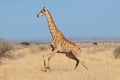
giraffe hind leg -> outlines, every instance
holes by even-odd
[[[79,61],[83,67],[87,70],[88,70],[88,68],[85,64],[85,63],[81,58],[80,56],[75,56],[76,58],[76,62],[78,63]],[[78,62],[77,62],[77,61],[78,61]]]
[[[70,52],[71,53],[66,53],[66,55],[67,57],[76,61],[76,64],[74,69],[76,69],[78,67],[79,63],[80,62],[78,58],[76,57]]]
[[[76,63],[74,70],[75,69],[78,67],[79,63],[79,59],[75,58],[77,59],[75,59]]]
[[[75,70],[80,62],[82,66],[87,70],[88,70],[88,68],[84,63],[84,61],[80,58],[81,57],[75,56],[76,64]]]
[[[85,65],[83,60],[81,58],[80,54],[78,50],[73,50],[72,52],[74,56],[76,61],[76,65],[75,70],[77,68],[77,64],[79,64],[79,61],[83,67],[88,70],[87,66]]]

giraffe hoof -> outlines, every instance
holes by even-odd
[[[48,66],[46,67],[43,68],[45,69],[52,69]]]

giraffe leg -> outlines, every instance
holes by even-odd
[[[88,70],[87,66],[84,64],[84,60],[83,62],[82,59],[78,56],[77,56],[72,53],[66,53],[66,56],[76,61],[76,64],[74,69],[76,69],[78,66],[80,62],[84,68]]]
[[[78,67],[79,63],[79,59],[76,57],[70,52],[71,53],[66,53],[66,55],[67,57],[76,61],[76,64],[74,69],[76,69]]]
[[[76,58],[75,57],[76,63],[75,69],[76,69],[79,63],[80,62],[84,68],[88,70],[87,66],[85,65],[83,60],[82,60],[80,56],[75,56]]]
[[[48,58],[48,64],[46,68],[50,69],[50,62],[52,58],[53,58],[56,53],[52,53]]]
[[[50,62],[53,57],[57,52],[57,50],[53,50],[55,51],[53,52],[52,53],[43,55],[44,59],[44,68],[46,69],[50,69]],[[47,65],[46,63],[47,61]]]
[[[75,58],[76,64],[74,69],[76,69],[78,66],[80,61],[78,60],[80,59]]]
[[[43,54],[43,56],[44,68],[46,68],[47,67],[46,58],[52,54],[53,53],[48,53],[50,54]]]

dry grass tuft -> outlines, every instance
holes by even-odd
[[[8,41],[0,39],[0,57],[10,57],[10,54],[9,56],[10,50],[12,50],[13,49],[13,45]]]
[[[120,58],[120,47],[119,47],[115,48],[115,50],[113,52],[114,57],[116,58]]]
[[[48,46],[44,45],[40,45],[38,48],[42,51],[44,51],[48,50]]]

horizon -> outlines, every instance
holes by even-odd
[[[111,43],[120,43],[120,37],[72,37],[70,38],[71,37],[67,38],[68,40],[76,43],[95,43],[93,42],[104,43],[106,42]],[[6,40],[14,43],[28,42],[31,44],[49,44],[52,40],[52,38],[42,38],[40,39],[29,39],[15,40]],[[4,38],[3,40],[5,40]]]

